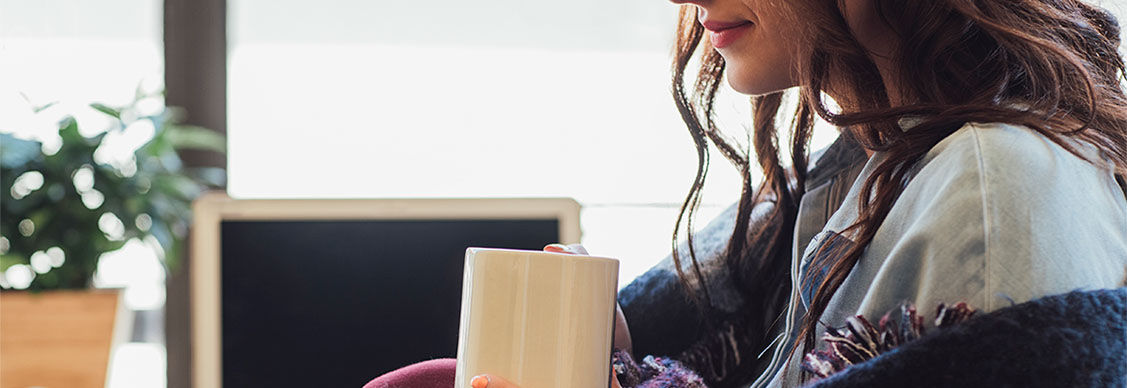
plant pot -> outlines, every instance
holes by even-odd
[[[127,339],[132,323],[124,306],[121,289],[92,289],[88,290],[45,291],[35,293],[20,291],[0,291],[0,388],[17,388],[34,387],[101,388],[105,387],[113,346]]]

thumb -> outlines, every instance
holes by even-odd
[[[578,243],[565,245],[557,243],[547,245],[543,249],[544,251],[560,253],[564,253],[582,255],[589,255],[588,251],[587,251],[583,245]]]
[[[473,377],[471,380],[470,386],[473,388],[519,388],[518,386],[498,376],[490,374],[484,374]]]

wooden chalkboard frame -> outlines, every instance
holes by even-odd
[[[581,238],[580,219],[580,205],[572,198],[429,198],[407,199],[233,199],[222,192],[208,192],[193,202],[193,223],[190,239],[190,252],[192,328],[192,379],[194,387],[222,388],[222,342],[221,241],[220,226],[223,221],[306,220],[370,220],[393,219],[399,220],[464,219],[556,219],[559,223],[559,242],[566,244],[579,243]]]

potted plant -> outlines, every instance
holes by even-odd
[[[160,96],[140,93],[130,105],[121,108],[92,103],[93,109],[109,117],[111,125],[90,138],[79,133],[79,122],[70,115],[59,120],[57,128],[62,144],[56,147],[0,133],[0,275],[0,360],[0,386],[104,386],[115,323],[120,336],[129,319],[116,319],[123,310],[119,290],[98,290],[91,288],[100,255],[120,248],[131,239],[146,241],[158,254],[167,270],[177,266],[191,217],[191,201],[204,190],[225,185],[225,172],[218,168],[184,168],[176,151],[189,148],[225,152],[225,139],[215,131],[178,124],[179,111],[163,107]],[[138,130],[151,129],[151,137],[125,157],[106,157],[107,139]],[[35,109],[36,115],[51,107],[52,103]]]

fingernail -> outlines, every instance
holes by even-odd
[[[561,244],[555,243],[554,244],[550,244],[546,246],[545,246],[543,250],[547,251],[564,253],[569,252],[569,248],[566,246]]]
[[[472,378],[470,384],[472,388],[486,388],[489,383],[488,377],[481,375]]]

